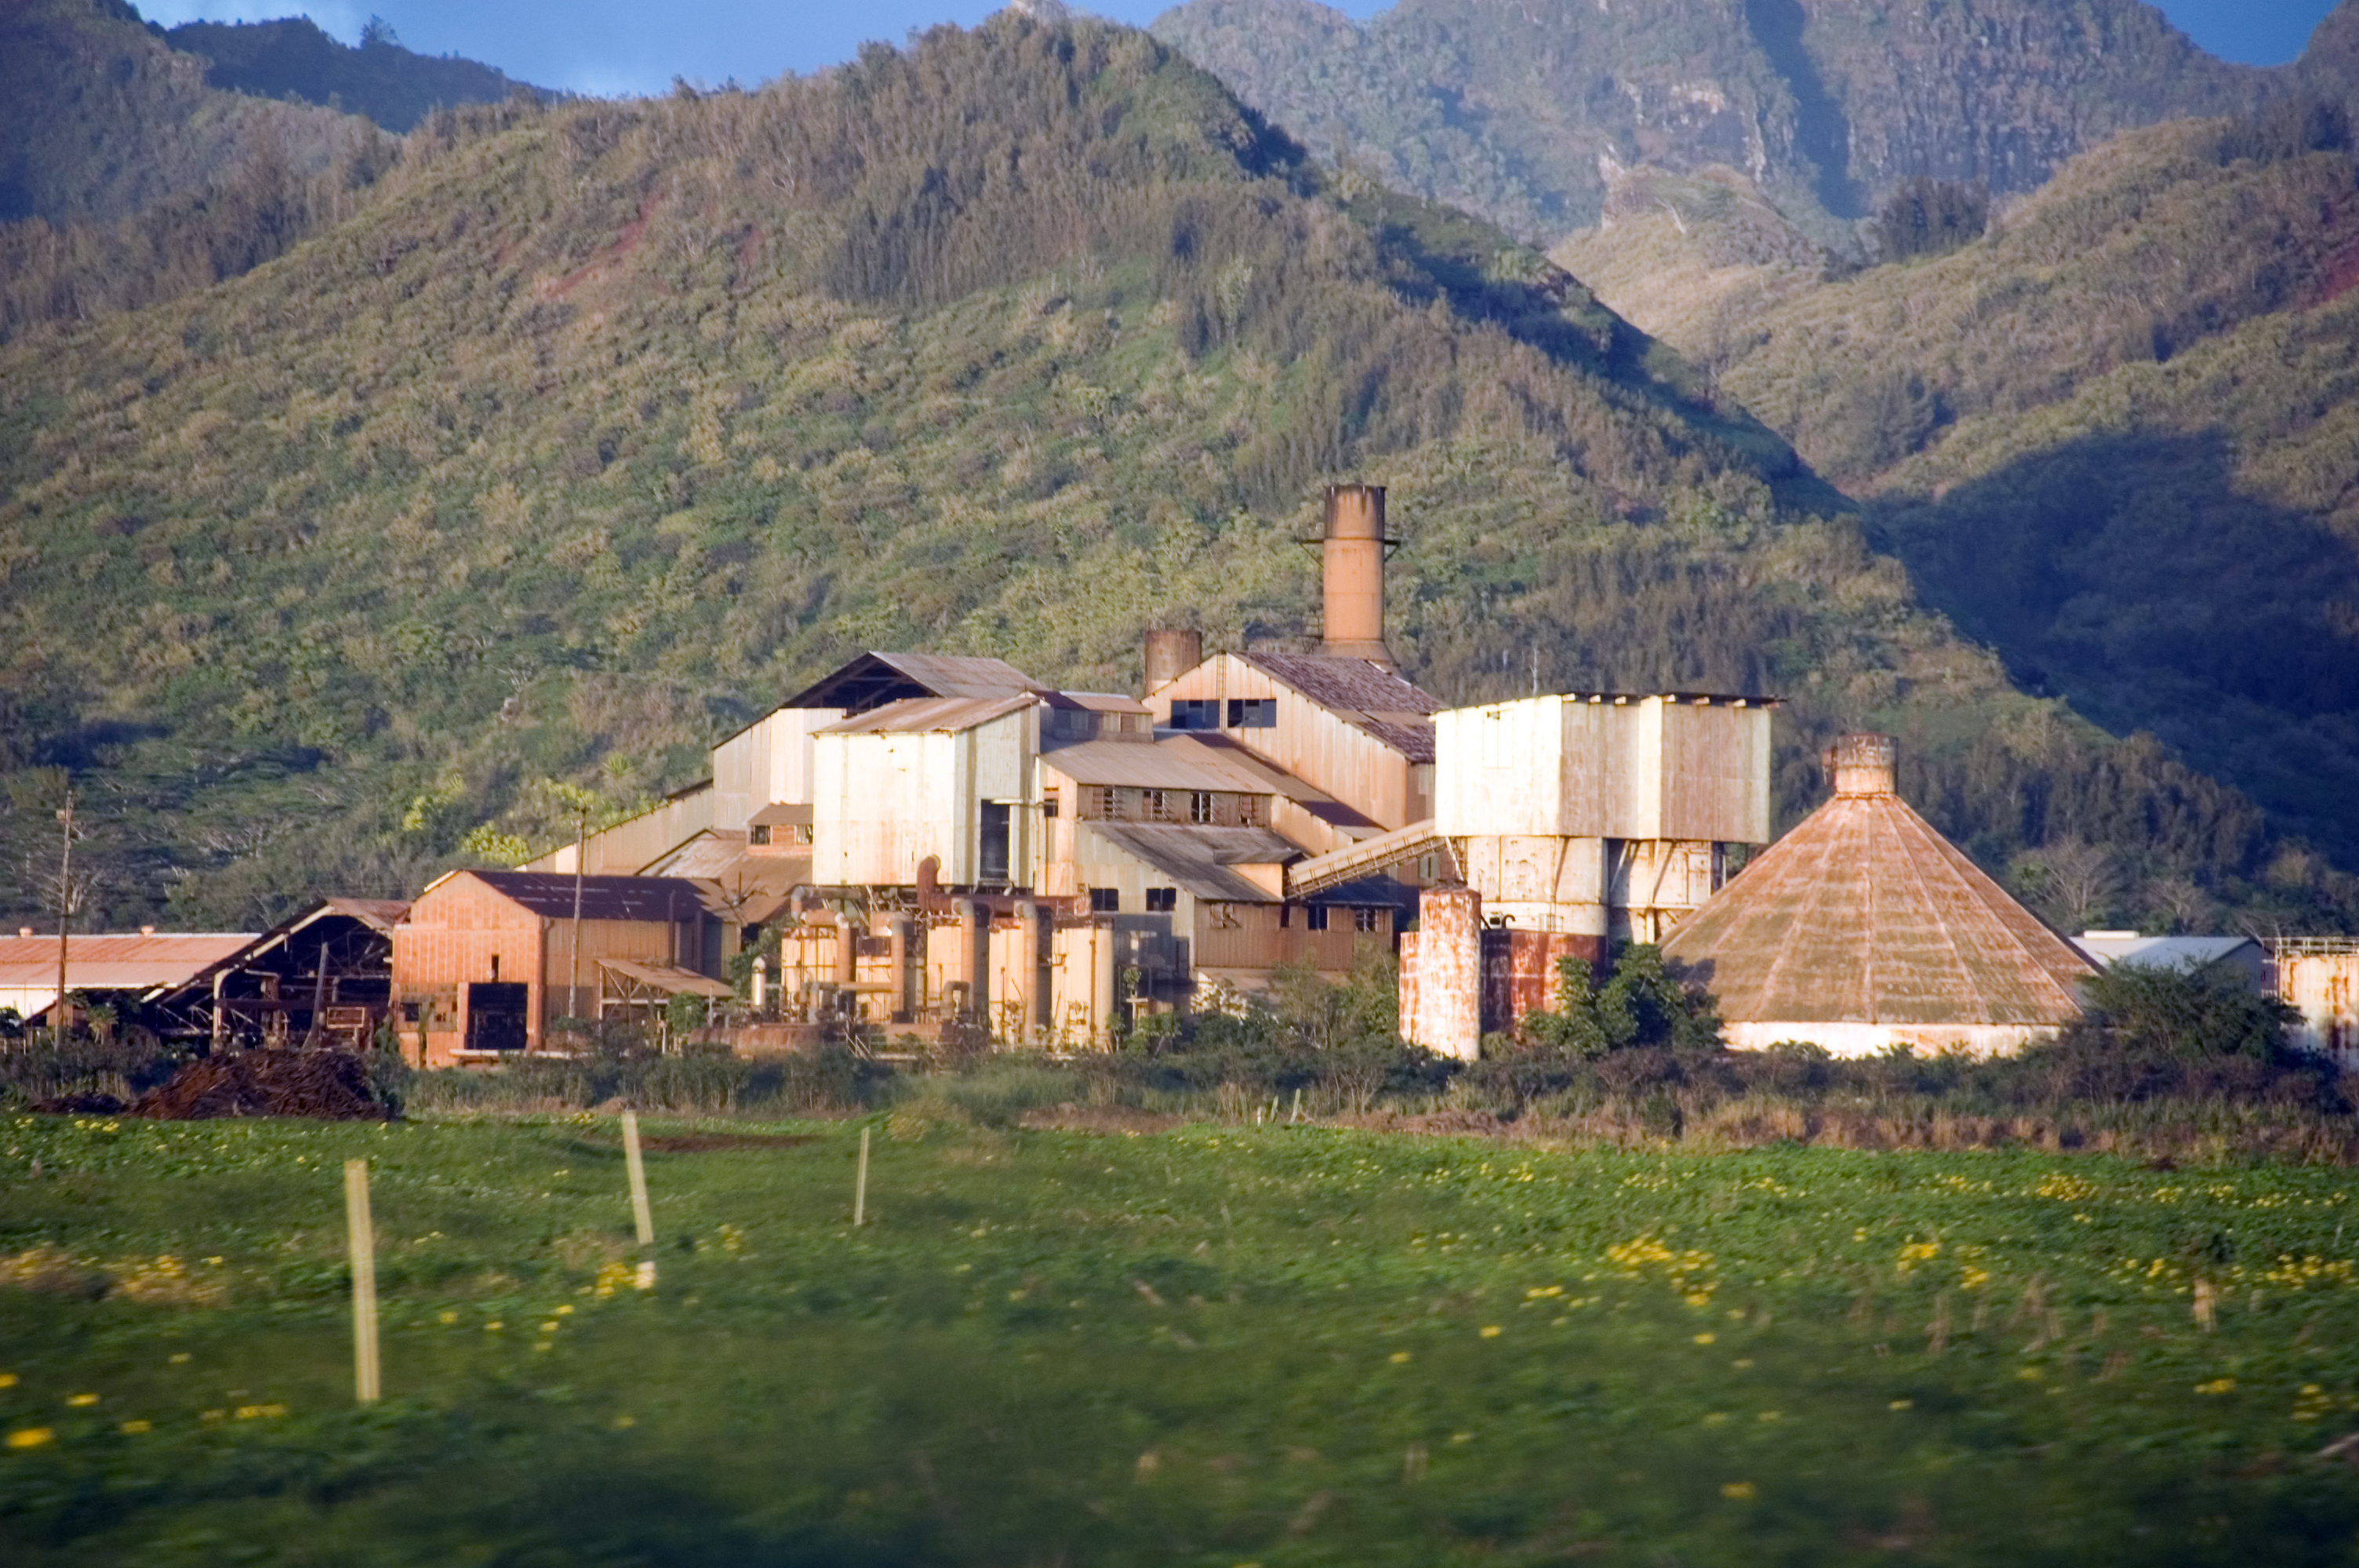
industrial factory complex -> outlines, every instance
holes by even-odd
[[[1204,651],[1194,631],[1149,631],[1139,695],[1061,690],[997,659],[875,652],[860,655],[712,749],[710,780],[511,871],[452,871],[403,903],[330,899],[268,934],[69,937],[67,987],[114,995],[166,1032],[275,1043],[357,1043],[388,1028],[420,1065],[487,1064],[570,1045],[583,1020],[668,1022],[682,995],[721,1004],[703,1037],[746,1051],[791,1050],[828,1038],[929,1044],[945,1033],[1049,1051],[1102,1050],[1156,1014],[1240,1007],[1286,965],[1340,973],[1369,951],[1398,955],[1401,1033],[1414,1044],[1461,1058],[1552,1000],[1564,959],[1602,966],[1622,942],[1655,943],[1715,995],[1734,1046],[1807,1040],[1842,1056],[1907,1047],[2004,1053],[2078,1016],[2077,987],[2104,963],[2231,960],[2303,1007],[2310,1043],[2359,1066],[2352,944],[2314,943],[2277,955],[2238,938],[2194,946],[2098,933],[2070,942],[2020,905],[1899,798],[1890,739],[1846,736],[1828,754],[1832,799],[1772,845],[1772,700],[1759,694],[1571,692],[1452,709],[1401,676],[1383,638],[1386,524],[1381,487],[1329,489],[1321,538],[1325,636],[1312,651]],[[0,938],[0,1001],[33,1017],[57,1000],[60,937]]]

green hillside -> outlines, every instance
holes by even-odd
[[[2036,190],[2066,159],[2125,129],[2181,116],[2241,112],[2299,89],[2345,95],[2359,86],[2359,0],[2347,0],[2305,62],[2273,71],[2232,65],[2205,53],[2140,0],[1688,0],[1631,5],[1593,0],[1402,0],[1360,24],[1313,0],[1188,0],[1157,19],[1153,29],[1322,157],[1351,162],[1388,184],[1462,207],[1539,243],[1597,222],[1617,174],[1643,165],[1687,176],[1718,165],[1743,171],[1785,213],[1825,242],[1847,241],[1850,225],[1910,176],[1984,182],[2003,194]]]
[[[2347,128],[2332,117],[2277,114],[2256,123],[2183,122],[2133,135],[2083,157],[1962,252],[1831,282],[1787,256],[1748,262],[1745,239],[1719,237],[1713,201],[1659,180],[1650,189],[1665,205],[1577,240],[1557,253],[1636,320],[1682,348],[1728,393],[1794,438],[1806,457],[1865,501],[1873,531],[1903,557],[1928,600],[1997,646],[2025,685],[2059,693],[2113,729],[2150,728],[2198,765],[2236,784],[2347,864],[2359,847],[2359,654],[2350,606],[2357,602],[2359,384],[2353,349],[2359,324],[2359,184]]]
[[[119,923],[169,894],[176,921],[251,924],[313,888],[396,892],[456,858],[472,829],[544,839],[556,827],[543,780],[592,781],[616,808],[696,777],[706,744],[858,648],[1002,654],[1048,678],[1100,687],[1135,683],[1139,631],[1176,619],[1226,644],[1309,631],[1316,589],[1297,537],[1326,478],[1383,481],[1410,544],[1395,568],[1395,642],[1418,676],[1451,699],[1566,685],[1684,685],[1783,692],[1779,791],[1789,816],[1819,788],[1814,749],[1836,726],[1872,721],[1909,735],[1911,791],[1989,861],[2099,840],[2138,870],[2120,914],[2165,910],[2164,883],[2249,903],[2274,848],[2255,808],[2139,741],[2112,743],[1950,633],[1785,445],[1533,253],[1464,218],[1321,172],[1201,73],[1139,32],[1002,17],[754,93],[473,111],[416,134],[357,215],[233,283],[0,353],[0,764],[17,769],[4,905],[23,912],[47,818],[26,769],[61,762],[83,769],[103,910]]]

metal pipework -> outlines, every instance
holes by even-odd
[[[1369,660],[1390,671],[1397,667],[1384,640],[1384,577],[1386,561],[1399,541],[1386,536],[1384,486],[1343,483],[1327,487],[1324,494],[1322,535],[1321,540],[1323,611],[1323,653]]]

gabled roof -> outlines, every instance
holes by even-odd
[[[1082,826],[1167,876],[1194,897],[1212,902],[1277,903],[1280,898],[1227,868],[1240,864],[1281,864],[1300,858],[1302,850],[1267,828],[1086,821]]]
[[[788,708],[841,708],[855,716],[895,701],[922,697],[992,697],[1041,689],[1038,682],[998,658],[873,652],[864,654],[779,705]]]
[[[1328,654],[1250,652],[1236,655],[1245,663],[1302,695],[1417,763],[1434,761],[1433,728],[1430,717],[1443,708],[1441,701],[1390,670],[1366,659]]]
[[[592,875],[580,878],[582,919],[635,922],[677,922],[701,917],[705,910],[704,892],[695,882],[679,877]],[[533,914],[546,917],[571,919],[574,911],[576,877],[566,873],[510,871],[470,871],[449,875],[471,875],[494,891]],[[428,893],[450,878],[446,876],[429,886]]]
[[[2014,899],[1887,788],[1836,795],[1748,866],[1663,943],[1665,956],[1695,967],[1728,1022],[2059,1026],[2080,1015],[2076,987],[2094,972],[2085,958]]]
[[[812,731],[813,735],[959,732],[1034,705],[1038,698],[1028,693],[981,697],[915,697],[897,700],[856,714]]]

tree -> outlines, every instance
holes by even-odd
[[[1555,1011],[1535,1011],[1521,1021],[1524,1038],[1541,1047],[1591,1059],[1625,1048],[1668,1048],[1685,1051],[1720,1049],[1723,1041],[1715,1000],[1702,987],[1690,983],[1680,968],[1669,963],[1655,945],[1632,944],[1621,948],[1612,975],[1602,989],[1593,986],[1588,962],[1572,957],[1558,960],[1558,1006]]]
[[[1883,261],[1891,262],[1943,254],[1961,248],[1984,235],[1988,222],[1989,199],[1987,188],[1918,176],[1908,182],[1889,199],[1875,221],[1874,231]]]
[[[2082,985],[2085,1015],[2067,1031],[2066,1044],[2102,1044],[2129,1060],[2200,1063],[2234,1056],[2273,1063],[2288,1053],[2287,1029],[2299,1019],[2299,1011],[2273,996],[2256,991],[2244,975],[2221,961],[2190,968],[2115,962]]]

